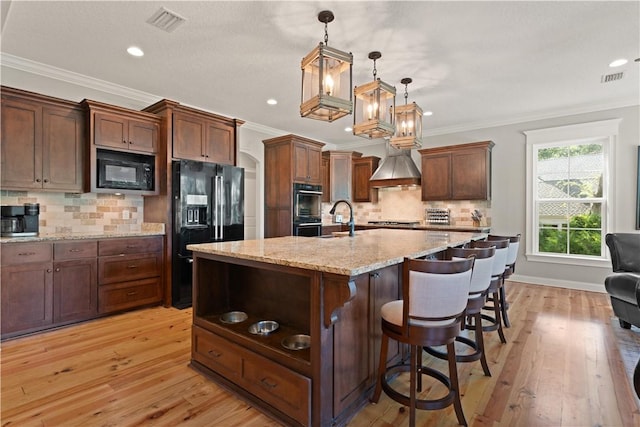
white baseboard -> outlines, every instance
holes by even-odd
[[[557,287],[603,293],[607,293],[604,287],[604,283],[589,283],[570,281],[545,278],[530,276],[526,276],[515,274],[508,279],[508,281],[522,282],[530,284]]]

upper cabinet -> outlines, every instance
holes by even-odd
[[[422,157],[422,200],[427,201],[458,200],[491,200],[491,151],[494,144],[491,140],[473,143],[418,150]]]
[[[130,150],[141,151],[151,153],[156,153],[158,148],[159,123],[157,120],[140,120],[132,119],[122,115],[108,113],[96,112],[94,119],[95,120],[94,143],[101,146],[113,148],[120,150]]]
[[[340,200],[352,201],[352,165],[353,159],[359,158],[363,154],[352,151],[324,151],[322,154],[323,188],[323,202],[334,202]]]
[[[309,141],[299,139],[294,141],[292,146],[293,152],[293,181],[296,182],[322,185],[321,162],[321,147],[316,143],[309,143]]]
[[[223,120],[216,119],[212,116],[175,110],[173,114],[173,158],[234,165],[235,163],[235,126],[231,123],[227,123]]]
[[[75,103],[2,86],[1,123],[1,174],[0,187],[9,190],[38,190],[80,193],[83,189],[83,169],[85,140],[84,124],[85,116],[81,106]]]
[[[90,134],[92,145],[122,151],[135,151],[155,154],[158,150],[160,126],[160,118],[152,114],[130,110],[85,99],[84,104],[89,108],[91,130]]]
[[[375,156],[354,158],[352,162],[352,180],[353,202],[369,202],[376,203],[378,200],[378,188],[371,188],[369,181],[379,164],[380,158]]]

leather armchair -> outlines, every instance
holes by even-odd
[[[614,313],[619,319],[620,326],[628,330],[633,325],[640,328],[640,233],[611,233],[606,235],[605,240],[611,255],[613,273],[605,278],[605,288],[609,295]]]

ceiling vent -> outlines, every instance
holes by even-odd
[[[187,20],[176,13],[169,10],[163,7],[161,7],[154,15],[149,18],[146,22],[158,28],[167,32],[172,32],[179,26]]]
[[[624,72],[617,72],[619,73],[615,73],[604,75],[601,78],[601,83],[605,83],[614,81],[622,79],[624,75]]]

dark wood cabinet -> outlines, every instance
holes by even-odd
[[[152,153],[156,153],[158,149],[159,123],[159,119],[154,117],[148,118],[148,114],[144,114],[145,119],[135,119],[127,115],[103,112],[96,112],[94,119],[94,143],[100,146],[113,148],[119,150],[131,150]],[[130,112],[129,114],[142,114],[137,112]]]
[[[99,241],[98,252],[98,313],[105,314],[158,303],[162,300],[163,244],[161,237],[143,237],[139,238],[122,238]]]
[[[353,197],[353,202],[369,202],[376,203],[378,200],[378,190],[370,186],[369,180],[379,165],[380,158],[375,156],[365,156],[367,157],[354,158],[352,162],[352,175],[353,181],[352,185]]]
[[[352,168],[353,160],[361,157],[362,153],[351,151],[332,151],[322,151],[323,190],[323,202],[333,203],[339,200],[345,200],[352,201]]]
[[[160,151],[160,133],[161,117],[151,113],[136,111],[86,99],[82,102],[88,116],[88,152],[86,158],[85,181],[85,188],[87,192],[100,193],[113,193],[114,189],[102,188],[98,185],[98,158],[102,156],[131,156],[145,163],[152,163],[154,167],[154,189],[148,190],[118,189],[118,193],[141,195],[157,195],[160,191],[160,177],[163,172],[157,155]]]
[[[177,110],[173,114],[173,158],[184,159],[223,164],[234,165],[236,160],[235,155],[235,127],[233,123],[212,116]]]
[[[320,145],[316,144],[311,144],[306,141],[293,141],[293,160],[292,164],[293,168],[293,181],[298,182],[312,184],[322,184],[321,169],[321,148],[324,144]]]
[[[13,337],[86,320],[107,314],[157,303],[162,300],[162,280],[160,276],[163,260],[163,238],[159,236],[68,241],[63,242],[3,243],[1,254],[1,327],[2,339]]]
[[[98,298],[97,293],[97,241],[79,241],[71,242],[54,243],[53,308],[53,322],[56,323],[80,321],[93,318],[97,315]]]
[[[1,122],[2,131],[1,168],[1,185],[3,189],[16,190],[40,190],[78,193],[83,191],[83,174],[85,139],[84,125],[85,116],[79,104],[5,87],[2,87]]]
[[[324,144],[316,141],[293,135],[286,135],[280,137],[264,140],[265,168],[265,237],[272,237],[287,236],[292,234],[293,217],[293,183],[298,182],[316,184],[322,184],[321,167],[321,150]]]
[[[2,246],[1,261],[1,327],[2,338],[50,327],[53,321],[53,266],[52,245],[47,243],[17,243]]]
[[[427,201],[454,200],[491,200],[491,151],[494,144],[491,140],[473,143],[418,150],[422,157],[422,200]]]

